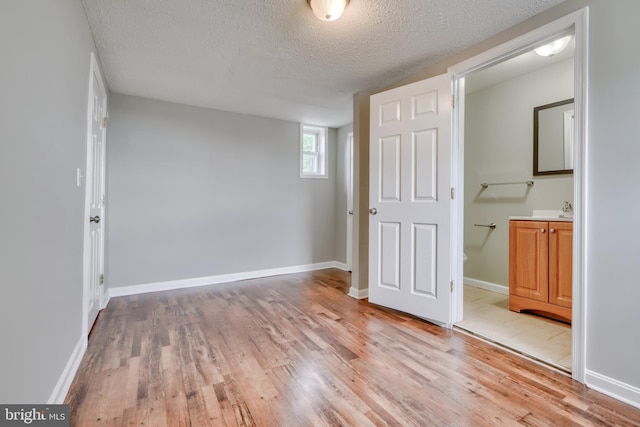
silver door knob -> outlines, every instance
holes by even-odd
[[[543,228],[541,228],[540,231],[541,233],[545,233],[546,230]]]
[[[349,215],[353,215],[353,210],[349,210],[348,213]]]
[[[98,216],[93,216],[95,217],[90,217],[90,222],[93,222],[97,224],[100,222],[100,217]]]
[[[375,208],[371,208],[369,211],[370,214],[372,215],[376,215],[377,213],[377,209]]]

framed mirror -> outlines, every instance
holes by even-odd
[[[560,174],[573,174],[573,141],[574,119],[574,99],[572,98],[545,105],[534,107],[533,166],[533,176]]]

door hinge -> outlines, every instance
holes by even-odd
[[[450,283],[450,291],[453,292],[454,288],[454,283],[452,280]]]
[[[108,119],[109,118],[105,117],[102,120],[102,127],[105,128],[107,127]]]
[[[104,274],[100,274],[100,285],[103,285],[104,283]]]
[[[455,108],[455,96],[452,96],[451,105],[452,108]]]
[[[101,198],[101,203],[103,207],[105,204],[105,195],[102,195]]]
[[[453,187],[452,186],[450,190],[450,194],[452,201],[455,197],[455,188]]]

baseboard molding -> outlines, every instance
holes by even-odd
[[[108,290],[104,292],[103,293],[101,297],[101,307],[99,308],[103,309],[106,308],[110,300],[111,296]]]
[[[82,336],[76,345],[61,375],[48,400],[47,404],[62,404],[64,401],[84,355],[86,351],[88,342],[87,337]]]
[[[640,408],[640,388],[633,386],[595,372],[586,369],[585,378],[585,382],[589,387],[593,389],[637,408]]]
[[[272,276],[312,271],[330,268],[341,268],[342,264],[334,261],[311,264],[246,272],[204,277],[185,279],[136,285],[115,287],[109,288],[108,294],[108,298],[140,294],[144,293],[162,291],[185,288],[219,284]]]
[[[493,292],[505,295],[509,295],[509,287],[493,283],[479,280],[466,277],[464,277],[464,284],[470,286],[487,290]]]
[[[333,267],[344,271],[349,271],[349,270],[346,264],[339,262],[335,261],[332,263],[334,263]]]
[[[363,299],[368,298],[368,288],[364,289],[357,289],[353,287],[352,286],[349,290],[348,295],[354,298],[359,299]]]

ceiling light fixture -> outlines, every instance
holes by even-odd
[[[321,20],[326,21],[333,21],[339,18],[343,14],[344,10],[348,4],[350,0],[307,0],[316,17]]]
[[[571,34],[563,37],[552,42],[535,49],[535,52],[539,55],[545,57],[550,57],[555,55],[559,53],[566,48],[572,37]]]

